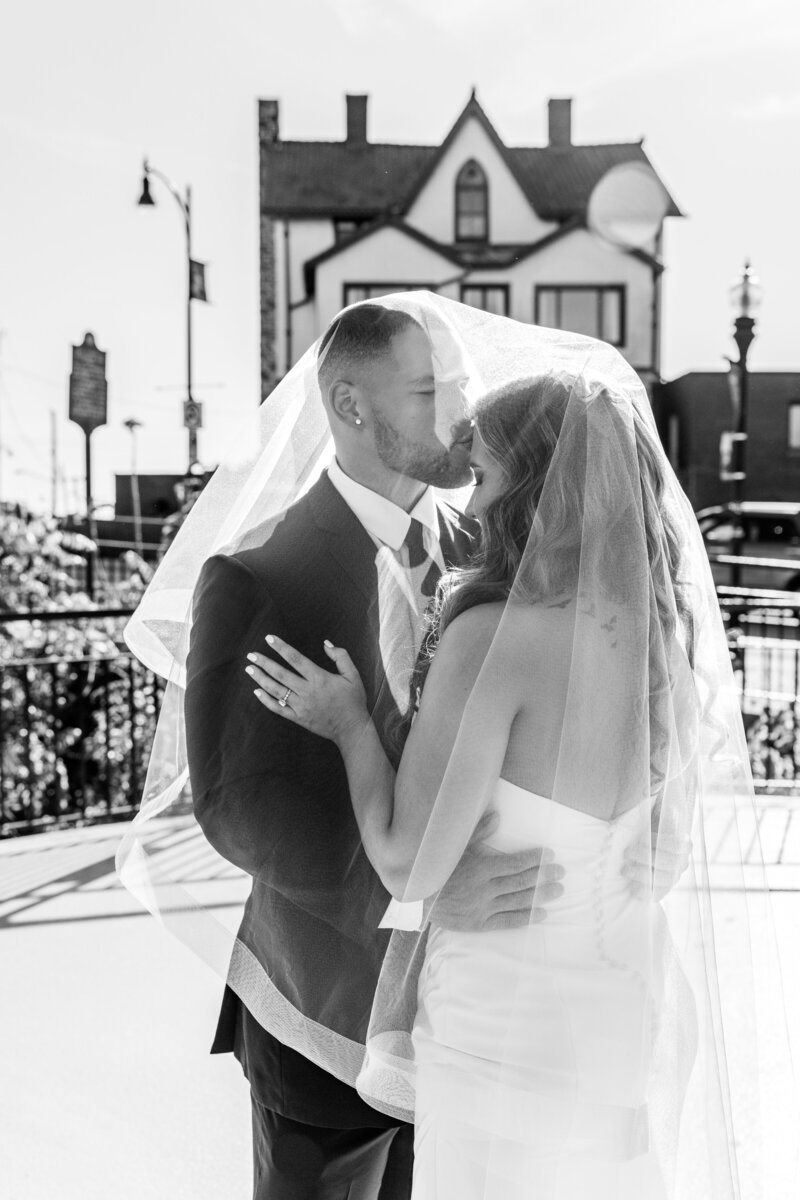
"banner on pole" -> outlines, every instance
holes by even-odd
[[[720,444],[719,457],[720,461],[719,472],[719,477],[722,482],[735,482],[744,480],[747,474],[743,471],[745,446],[747,438],[747,434],[728,431],[724,431],[720,436]]]
[[[205,264],[196,260],[190,259],[190,299],[208,302],[206,290],[205,273]]]

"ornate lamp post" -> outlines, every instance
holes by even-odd
[[[730,289],[730,299],[734,314],[734,337],[739,353],[738,361],[731,361],[730,377],[733,423],[733,430],[729,435],[723,454],[723,465],[722,478],[733,483],[733,503],[737,521],[737,533],[733,548],[734,555],[741,554],[745,533],[741,506],[744,500],[747,474],[747,458],[749,379],[747,360],[748,352],[755,336],[755,314],[760,306],[763,293],[757,277],[750,271],[750,263],[746,262],[741,276]],[[740,570],[738,564],[732,570],[732,586],[739,586]]]
[[[186,332],[186,365],[187,397],[184,403],[184,424],[189,434],[189,469],[198,462],[197,445],[197,431],[202,425],[202,405],[194,400],[192,392],[192,316],[191,303],[193,299],[206,301],[204,264],[192,259],[191,250],[191,190],[188,184],[183,197],[174,183],[145,159],[143,163],[143,178],[142,193],[138,201],[138,206],[155,206],[155,201],[150,192],[150,178],[154,177],[164,184],[175,199],[181,211],[185,228],[187,273]]]

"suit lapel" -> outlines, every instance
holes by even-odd
[[[366,602],[353,632],[357,642],[348,647],[359,667],[371,707],[375,709],[388,689],[384,666],[380,652],[380,617],[375,543],[325,474],[307,494],[310,508],[324,551]],[[375,722],[381,729],[381,720]]]
[[[375,564],[376,548],[372,539],[324,473],[307,495],[315,523],[324,534],[325,549],[337,562],[360,592],[374,604],[377,598],[377,576]]]

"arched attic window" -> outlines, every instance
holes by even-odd
[[[488,242],[488,181],[484,171],[477,161],[470,159],[462,167],[457,175],[455,187],[455,242],[471,241],[480,242]]]

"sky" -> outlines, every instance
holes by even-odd
[[[724,354],[735,355],[728,290],[748,256],[765,290],[750,362],[755,370],[800,370],[800,247],[796,176],[800,137],[800,6],[793,0],[578,0],[240,0],[143,0],[124,5],[101,0],[0,0],[0,497],[44,510],[50,506],[52,429],[58,465],[57,511],[82,510],[84,434],[66,418],[71,349],[89,330],[107,356],[108,424],[92,436],[95,501],[113,500],[113,472],[128,473],[135,439],[138,471],[182,472],[187,460],[187,436],[182,424],[185,359],[184,244],[180,213],[173,199],[154,183],[155,208],[137,208],[143,156],[182,187],[192,184],[194,256],[206,262],[210,304],[194,304],[194,393],[204,404],[205,427],[199,434],[200,460],[214,463],[259,402],[257,98],[278,98],[283,138],[340,140],[344,135],[345,93],[369,93],[369,139],[434,144],[443,139],[474,88],[489,118],[508,145],[544,145],[548,97],[571,96],[575,142],[627,141],[643,137],[652,163],[686,216],[666,223],[662,370],[668,379],[694,369],[724,369]],[[131,417],[143,423],[134,436],[122,423]]]

